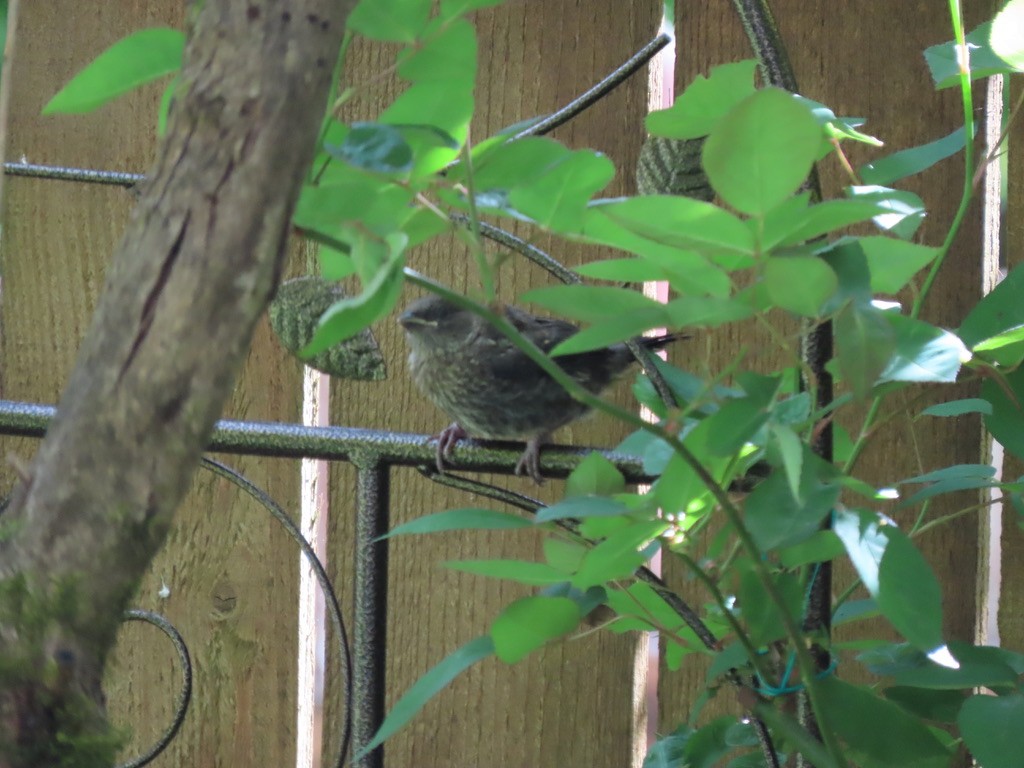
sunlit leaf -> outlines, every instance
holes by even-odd
[[[879,378],[879,382],[894,381],[933,382],[954,382],[962,364],[970,359],[970,354],[959,337],[950,332],[916,319],[892,313],[884,314],[893,331],[895,344],[894,354]]]
[[[600,286],[578,285],[559,285],[533,289],[520,296],[523,301],[533,303],[560,315],[586,322],[594,322],[613,319],[615,315],[629,313],[644,309],[663,310],[663,305],[634,289]]]
[[[509,195],[510,204],[517,210],[528,216],[539,225],[559,232],[576,233],[582,231],[586,206],[592,196],[609,184],[616,170],[610,160],[602,154],[587,150],[579,150],[548,167],[540,176],[528,184],[511,188]]]
[[[858,238],[866,258],[870,272],[871,290],[879,293],[896,294],[909,282],[911,278],[937,256],[939,248],[926,246],[897,239],[879,236]]]
[[[491,625],[490,635],[493,641],[495,654],[503,661],[509,664],[516,663],[547,643],[565,635],[575,629],[582,617],[577,602],[565,597],[531,596],[519,599],[507,606]]]
[[[1024,72],[1024,0],[1010,0],[994,18],[991,25],[990,43],[993,53],[1009,65],[1019,72]]]
[[[754,73],[757,63],[755,59],[715,66],[706,78],[700,75],[678,96],[671,108],[650,112],[646,118],[647,130],[654,135],[680,139],[697,138],[708,135],[718,123],[735,105],[754,92]]]
[[[69,81],[43,108],[42,114],[69,113],[83,113],[88,112],[142,85],[180,69],[185,39],[183,31],[166,28],[153,28],[138,31],[119,41],[102,53]]]
[[[347,24],[350,29],[372,39],[386,41],[413,42],[426,26],[432,5],[432,0],[361,0],[348,16]]]
[[[854,199],[876,203],[885,211],[874,217],[875,224],[881,229],[891,233],[902,239],[910,239],[921,225],[925,215],[925,208],[922,199],[912,192],[891,189],[883,186],[873,185],[847,187],[847,193]]]
[[[738,210],[753,215],[764,214],[793,194],[807,178],[821,142],[821,131],[807,107],[786,92],[775,88],[765,88],[744,99],[723,118],[708,137],[703,150],[703,166],[714,189],[725,201]]]

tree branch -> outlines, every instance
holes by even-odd
[[[99,680],[126,602],[163,539],[248,350],[253,327],[274,292],[280,274],[292,211],[312,156],[346,17],[355,0],[208,0],[199,6],[186,48],[181,83],[164,138],[122,242],[114,256],[100,302],[52,426],[3,519],[10,535],[0,538],[0,706],[0,765],[55,764],[54,757],[104,731]]]

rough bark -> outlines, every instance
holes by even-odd
[[[52,760],[57,737],[83,744],[104,728],[99,680],[126,600],[161,543],[246,354],[254,325],[273,293],[281,267],[292,209],[312,155],[346,16],[355,0],[209,0],[200,4],[189,34],[181,83],[165,137],[109,271],[97,311],[60,404],[58,417],[12,496],[0,548],[0,765],[30,765]]]

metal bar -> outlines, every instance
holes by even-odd
[[[34,164],[26,162],[5,162],[2,167],[6,175],[101,184],[129,187],[133,187],[146,178],[141,174],[112,171],[105,171]]]
[[[359,456],[375,455],[381,463],[408,466],[434,466],[436,443],[431,436],[342,427],[310,427],[299,424],[271,422],[246,422],[223,420],[217,423],[207,447],[208,451],[232,454],[262,455],[286,458],[315,458],[356,462]],[[642,458],[588,447],[546,446],[541,453],[541,471],[547,477],[566,477],[585,456],[596,450],[617,466],[629,483],[651,483],[656,479],[644,473]],[[511,474],[523,449],[520,443],[486,442],[463,440],[454,449],[449,464],[455,470]],[[0,434],[42,437],[56,413],[56,407],[22,402],[0,400]]]
[[[383,721],[385,710],[386,625],[387,619],[388,540],[378,540],[389,530],[389,467],[376,458],[364,466],[362,460],[357,460],[357,510],[355,532],[355,583],[353,647],[354,651],[352,720],[355,752],[359,752],[371,740]],[[379,746],[354,762],[356,768],[384,768],[384,746]]]

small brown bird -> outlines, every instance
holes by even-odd
[[[540,446],[549,439],[552,432],[586,414],[590,408],[577,401],[498,330],[477,315],[430,294],[413,302],[399,318],[410,344],[409,369],[414,382],[423,393],[455,421],[438,435],[436,462],[439,472],[457,441],[468,436],[489,439],[526,439],[526,448],[515,469],[517,475],[525,473],[541,484],[539,461]],[[564,371],[589,391],[598,395],[628,369],[635,359],[623,342],[605,348],[555,358]],[[503,309],[507,321],[545,353],[580,330],[576,325],[565,321],[535,316],[508,305]],[[647,349],[658,349],[683,336],[671,334],[637,339]]]

